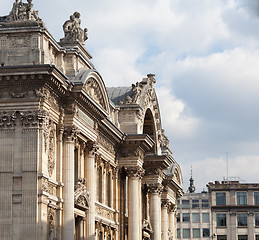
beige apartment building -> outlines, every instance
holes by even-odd
[[[194,193],[194,191],[190,191],[178,200],[177,231],[177,239],[199,239],[232,240],[259,240],[259,184],[247,183],[241,183],[238,181],[217,181],[214,183],[210,182],[207,186],[208,188],[208,192],[198,193]]]
[[[11,12],[6,16],[0,17],[0,198],[0,239],[11,240],[73,240],[98,240],[171,240],[176,239],[176,212],[177,200],[182,194],[182,177],[180,167],[172,156],[168,140],[162,127],[158,101],[154,86],[156,82],[155,75],[151,74],[129,87],[106,88],[104,80],[91,61],[92,56],[87,50],[84,43],[87,38],[87,29],[81,29],[80,13],[76,12],[63,24],[64,36],[58,43],[48,31],[38,12],[34,10],[32,0],[25,2],[16,0],[10,8]]]
[[[241,183],[238,181],[224,181],[220,182],[216,181],[215,183],[209,183],[208,188],[210,196],[212,216],[212,232],[217,240],[235,239],[240,240],[259,240],[259,184],[247,183]]]

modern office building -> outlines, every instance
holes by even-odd
[[[190,186],[188,189],[188,193],[184,194],[178,201],[177,212],[177,239],[211,239],[211,214],[210,197],[208,193],[206,192],[199,193],[195,193],[194,181],[192,177],[190,179]]]
[[[238,181],[217,181],[214,183],[211,182],[207,185],[208,189],[208,193],[194,193],[193,179],[191,177],[190,182],[190,186],[187,194],[184,194],[182,198],[178,200],[177,231],[177,239],[201,239],[230,240],[259,240],[259,184],[247,183],[242,183]]]
[[[259,240],[259,184],[245,183],[241,183],[238,181],[224,181],[222,182],[208,183],[208,188],[210,197],[211,209],[211,215],[212,227],[211,231],[217,240],[235,239],[240,240]]]
[[[162,127],[157,96],[154,86],[156,82],[155,75],[151,74],[129,87],[106,88],[104,81],[91,61],[92,56],[87,50],[84,43],[87,38],[87,29],[81,29],[80,13],[76,12],[63,24],[64,36],[58,43],[51,35],[33,7],[32,0],[23,1],[16,0],[9,15],[0,17],[0,198],[0,239],[9,240],[123,240],[172,240],[176,238],[176,210],[177,200],[182,194],[182,179],[180,167],[172,156],[167,138]],[[112,75],[119,65],[110,70]]]

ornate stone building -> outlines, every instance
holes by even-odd
[[[174,159],[169,148],[169,142],[162,128],[157,97],[154,89],[155,77],[152,73],[141,81],[128,88],[106,88],[103,79],[91,62],[92,57],[85,47],[84,42],[87,38],[87,29],[81,29],[80,13],[75,12],[63,26],[65,36],[58,43],[49,33],[30,0],[26,3],[16,0],[9,15],[0,18],[0,194],[0,239],[63,240],[77,239],[100,240],[138,240],[142,239],[163,240],[176,239],[176,210],[177,198],[182,195],[182,180],[180,167]]]

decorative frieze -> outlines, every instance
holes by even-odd
[[[51,195],[55,196],[56,194],[57,187],[54,183],[48,182],[50,181],[46,178],[42,178],[41,183],[41,191],[43,191],[49,193]]]
[[[95,206],[95,211],[98,216],[99,214],[99,216],[107,219],[113,221],[115,220],[115,211],[107,207],[104,207],[106,206],[99,204],[101,203],[96,203]]]
[[[114,145],[104,137],[100,135],[99,135],[97,139],[97,142],[101,145],[107,150],[111,153],[115,155],[115,152]]]

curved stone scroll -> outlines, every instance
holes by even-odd
[[[88,29],[86,28],[83,29],[79,26],[81,25],[81,21],[80,16],[81,16],[79,12],[75,12],[74,14],[70,16],[70,19],[66,21],[63,25],[63,29],[65,37],[62,40],[61,38],[61,42],[77,42],[84,43],[88,38],[87,33]]]

